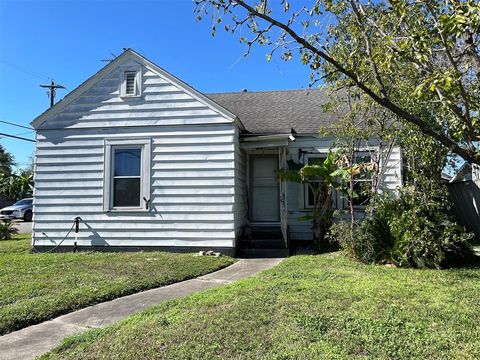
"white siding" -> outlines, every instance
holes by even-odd
[[[247,180],[246,162],[246,151],[240,148],[239,133],[238,128],[236,128],[235,147],[235,189],[234,204],[235,230],[236,238],[239,239],[242,235],[244,226],[247,222],[248,216],[247,191],[246,178]]]
[[[226,118],[170,83],[146,67],[142,67],[142,94],[141,98],[123,99],[118,96],[121,71],[113,71],[71,103],[40,126],[37,137],[33,232],[35,245],[55,245],[64,237],[76,216],[82,217],[77,241],[79,246],[181,246],[233,248],[235,241],[235,235],[242,220],[235,217],[234,202],[241,204],[242,191],[241,172],[235,165],[243,162],[239,151],[236,125]],[[105,140],[128,139],[151,138],[151,210],[143,212],[105,212],[102,205],[105,171]],[[72,246],[75,237],[72,232],[62,245]]]
[[[143,84],[142,89],[142,96],[129,98],[120,97],[119,87],[123,73],[122,67],[126,68],[133,65],[138,66],[136,62],[130,59],[98,81],[95,86],[88,89],[78,98],[63,108],[61,112],[54,115],[45,123],[41,125],[42,129],[90,128],[95,129],[101,128],[164,125],[220,124],[231,123],[231,121],[160,76],[150,69],[144,66],[141,67]]]
[[[310,210],[304,208],[303,185],[291,182],[287,183],[288,209],[288,219],[290,240],[312,240],[311,222],[298,220],[300,217],[310,212]],[[289,142],[287,160],[290,159],[298,163],[300,151],[315,153],[316,152],[327,153],[334,143],[333,139],[325,138],[307,137],[297,136],[296,142]],[[401,157],[401,148],[394,146],[385,166],[385,171],[380,184],[381,189],[385,190],[394,191],[401,185],[401,170],[402,166]],[[379,150],[378,141],[372,140],[368,145]],[[337,203],[341,208],[343,201],[340,194],[337,194]],[[387,149],[383,148],[385,153]]]

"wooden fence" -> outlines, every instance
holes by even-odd
[[[480,238],[480,180],[468,181],[448,184],[449,192],[454,205],[454,210],[457,220],[461,225],[465,226],[467,230],[473,232],[477,238]]]

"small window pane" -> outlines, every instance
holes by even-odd
[[[322,165],[326,158],[324,157],[309,157],[308,160],[308,164],[311,165]]]
[[[140,176],[141,162],[141,151],[140,147],[135,149],[115,149],[114,156],[115,157],[114,164],[115,165],[114,172],[114,176]]]
[[[353,205],[356,206],[365,206],[369,203],[370,198],[368,190],[369,190],[368,187],[372,185],[370,181],[356,181],[353,186],[354,192],[359,196],[355,198],[353,198]]]
[[[118,178],[114,180],[114,196],[113,207],[140,207],[140,178]]]
[[[306,185],[307,198],[306,199],[306,204],[309,208],[314,206],[314,195],[312,190],[310,186]],[[322,156],[316,156],[314,157],[308,157],[308,165],[321,165],[325,161],[326,157]],[[319,183],[317,182],[311,182],[310,184],[312,185],[314,189],[318,189]]]
[[[355,160],[356,164],[363,164],[370,163],[372,160],[371,155],[367,154],[358,154],[355,156]],[[371,172],[366,170],[367,169],[363,169],[360,173],[356,175],[356,179],[361,180],[371,180],[372,174]]]
[[[358,164],[364,163],[368,163],[371,162],[371,156],[368,154],[357,154],[355,157],[355,162]]]
[[[308,195],[307,196],[308,206],[313,207],[314,205],[314,194],[312,190],[312,187],[316,190],[319,186],[319,183],[317,182],[311,183],[312,186],[307,186]]]

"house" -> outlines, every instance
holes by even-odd
[[[466,162],[464,162],[450,180],[448,184],[449,195],[453,205],[453,213],[455,216],[458,223],[464,226],[467,231],[474,233],[476,239],[480,239],[480,166]]]
[[[462,165],[449,181],[449,183],[452,183],[468,181],[473,181],[480,180],[480,166],[468,162],[464,162]]]
[[[277,229],[281,247],[286,248],[290,241],[312,239],[310,224],[297,219],[310,211],[312,200],[303,184],[277,182],[274,171],[285,166],[287,160],[313,163],[326,154],[334,139],[318,136],[319,127],[333,123],[338,118],[321,107],[328,99],[324,90],[312,90],[202,94],[131,49],[127,50],[31,123],[36,132],[34,212],[32,245],[38,249],[61,245],[65,250],[75,246],[82,248],[195,250],[211,249],[232,255],[239,245],[246,228],[261,233],[262,229]],[[401,150],[395,146],[387,158],[381,186],[394,191],[401,183]],[[384,144],[374,141],[358,156],[368,156],[370,150],[382,152]],[[81,217],[77,234],[72,228],[76,217]],[[334,205],[343,208],[343,199],[337,194]]]

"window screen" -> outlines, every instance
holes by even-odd
[[[142,152],[141,148],[115,148],[113,154],[113,207],[140,207],[141,181],[141,164]]]

